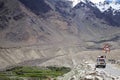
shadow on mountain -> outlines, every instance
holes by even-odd
[[[49,5],[45,3],[45,0],[18,0],[21,2],[28,8],[32,11],[38,15],[42,13],[45,13],[50,11],[51,9]]]

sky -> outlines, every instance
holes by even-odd
[[[106,0],[89,0],[94,3],[104,2]]]

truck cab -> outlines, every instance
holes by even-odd
[[[97,62],[95,66],[97,68],[105,68],[106,66],[106,56],[101,56],[97,57]]]

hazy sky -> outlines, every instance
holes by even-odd
[[[89,0],[95,3],[104,2],[106,0]]]

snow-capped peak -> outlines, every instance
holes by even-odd
[[[89,1],[95,4],[98,3],[106,1],[104,0],[67,0],[72,2],[72,5],[73,7],[77,5],[78,3],[82,2],[86,3],[84,2]]]
[[[94,4],[98,7],[96,8],[99,8],[100,11],[103,12],[109,9],[109,8],[113,8],[112,9],[117,11],[120,10],[120,2],[119,4],[118,0],[113,0],[109,1],[107,0],[103,2],[101,3],[102,2]]]
[[[110,8],[111,8],[116,11],[120,10],[120,0],[67,0],[72,2],[72,7],[75,7],[78,3],[82,2],[86,3],[86,1],[90,1],[91,2],[102,12],[103,12],[109,9]]]

